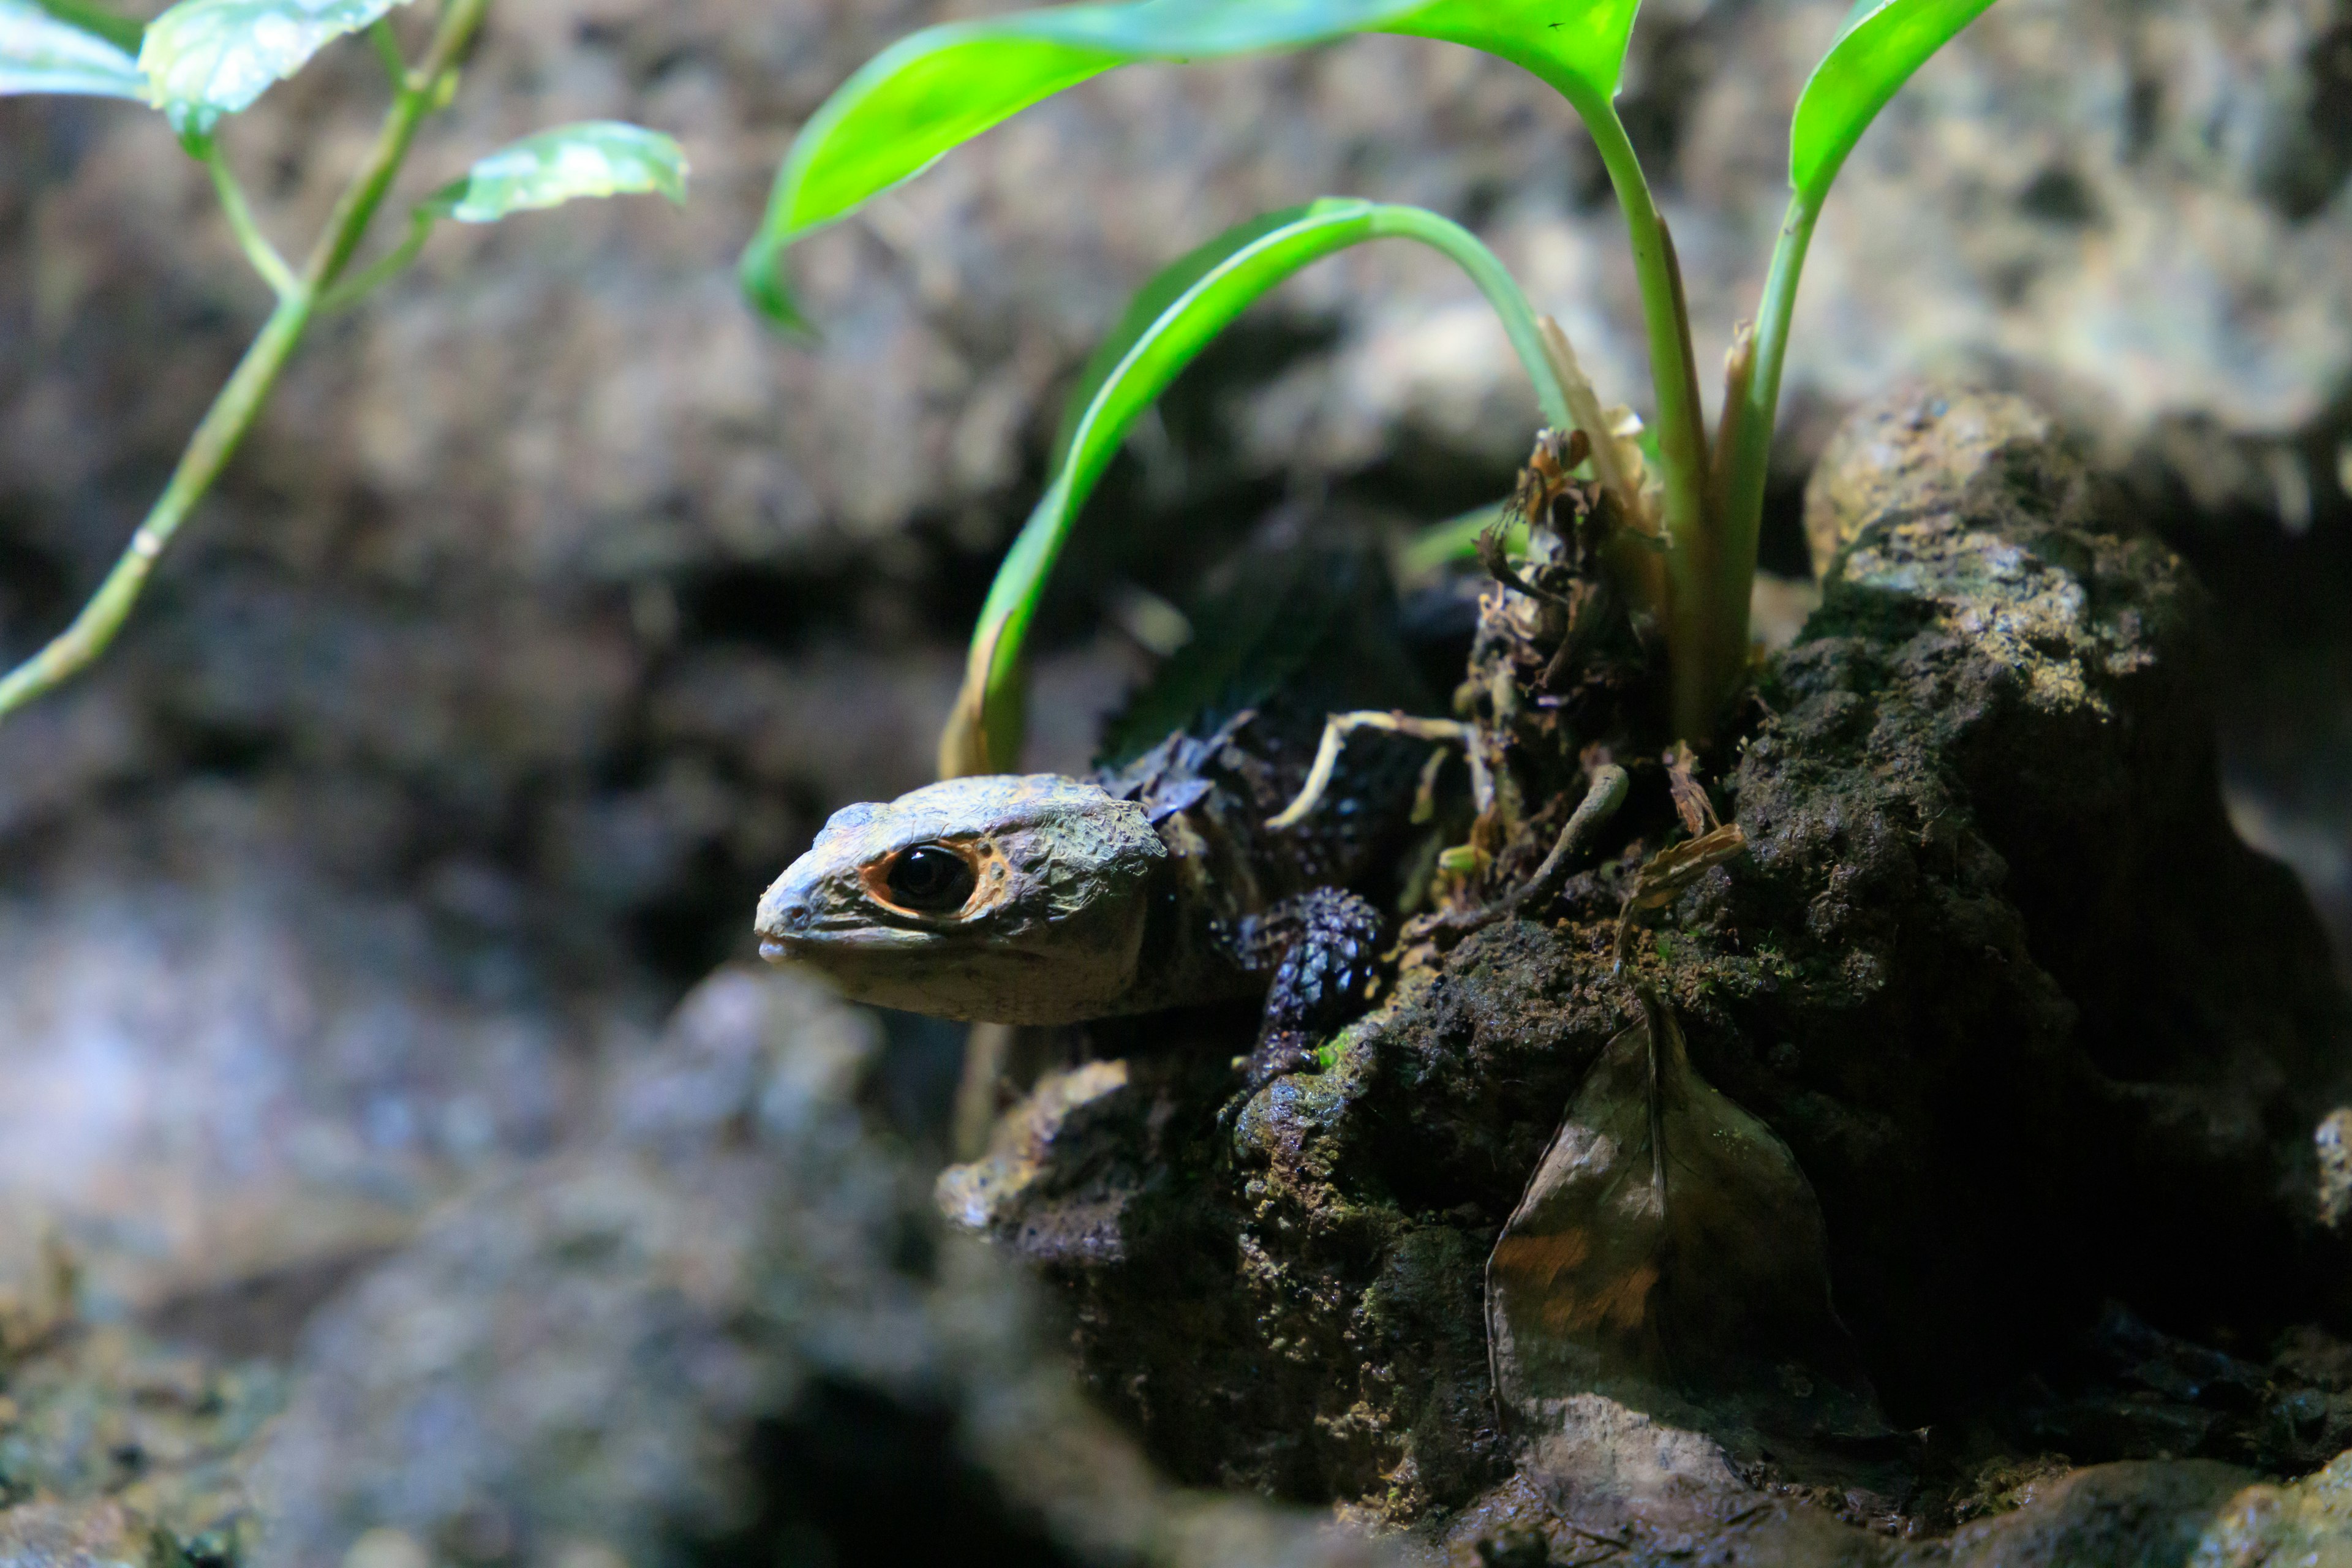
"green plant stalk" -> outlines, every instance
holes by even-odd
[[[247,199],[215,140],[205,139],[203,158],[231,229],[248,261],[282,302],[300,288],[290,267],[259,228]]]
[[[479,26],[490,0],[453,0],[443,12],[424,60],[397,90],[369,156],[339,201],[319,241],[200,423],[163,491],[105,580],[67,628],[0,679],[0,718],[53,689],[94,662],[116,636],[165,547],[215,479],[247,434],[315,312],[316,301],[349,262],[397,172],[425,116],[435,107],[440,83]],[[240,197],[229,205],[229,219],[243,244],[252,226]],[[234,182],[221,183],[226,204]]]
[[[341,279],[319,296],[315,308],[320,314],[331,314],[347,308],[406,268],[417,258],[435,227],[435,215],[421,208],[411,214],[409,231],[396,247],[358,273]]]
[[[1821,211],[1822,192],[1793,194],[1777,238],[1758,310],[1753,371],[1727,432],[1721,505],[1727,540],[1723,569],[1741,568],[1744,581],[1752,576],[1779,395],[1794,304],[1803,263]],[[1743,597],[1739,613],[1744,645],[1747,605]]]
[[[1708,454],[1682,283],[1670,238],[1613,103],[1595,98],[1580,84],[1553,78],[1591,133],[1623,214],[1640,290],[1653,384],[1668,552],[1665,620],[1673,722],[1678,736],[1702,741],[1711,727],[1717,700],[1707,679],[1726,552],[1708,495]],[[1747,606],[1742,595],[1738,614],[1744,629]]]

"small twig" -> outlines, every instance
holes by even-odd
[[[1676,843],[1651,857],[1637,873],[1621,912],[1614,944],[1614,967],[1622,970],[1636,916],[1664,907],[1709,870],[1745,851],[1744,830],[1736,823],[1724,825],[1701,837]]]
[[[1604,763],[1595,769],[1586,795],[1562,827],[1550,851],[1529,879],[1505,901],[1512,910],[1541,910],[1556,898],[1567,882],[1570,861],[1596,828],[1614,815],[1626,798],[1630,781],[1623,768],[1612,763]]]
[[[1347,735],[1358,729],[1373,729],[1422,740],[1454,742],[1464,746],[1472,776],[1474,797],[1480,813],[1490,808],[1493,799],[1493,788],[1475,725],[1453,721],[1415,718],[1398,711],[1364,710],[1333,715],[1328,719],[1314,762],[1299,794],[1286,809],[1264,824],[1269,830],[1281,831],[1294,826],[1312,811],[1328,789]]]
[[[1433,938],[1443,949],[1504,919],[1541,909],[1556,897],[1567,880],[1566,867],[1594,828],[1612,816],[1625,798],[1629,783],[1622,768],[1605,763],[1593,770],[1588,794],[1564,826],[1552,848],[1536,872],[1515,891],[1475,910],[1437,912],[1416,917],[1404,930],[1407,942]]]
[[[1612,1536],[1597,1531],[1570,1521],[1563,1520],[1561,1524],[1569,1531],[1594,1543],[1612,1548],[1618,1551],[1630,1551],[1633,1546],[1631,1527],[1621,1527],[1620,1534]]]

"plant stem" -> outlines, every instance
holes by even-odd
[[[318,298],[316,308],[320,314],[331,314],[349,307],[414,263],[434,228],[434,216],[420,209],[411,214],[410,229],[397,247],[360,272],[343,279]]]
[[[1642,298],[1656,411],[1669,565],[1666,624],[1674,728],[1685,739],[1704,740],[1713,721],[1710,646],[1722,608],[1717,603],[1723,552],[1719,528],[1708,502],[1709,459],[1680,278],[1670,239],[1612,102],[1576,103],[1594,139],[1625,216]]]
[[[1723,458],[1722,500],[1727,558],[1744,560],[1752,573],[1779,395],[1795,297],[1805,257],[1821,209],[1820,195],[1793,194],[1774,248],[1758,311],[1755,333],[1755,360],[1743,394],[1725,419],[1730,449]]]
[[[245,195],[229,167],[216,140],[206,139],[204,160],[233,233],[247,258],[282,302],[294,294],[299,287],[289,265],[258,227]]]
[[[0,718],[47,692],[91,664],[119,631],[164,548],[219,474],[251,426],[314,313],[315,303],[348,263],[404,160],[422,119],[433,109],[439,85],[478,27],[489,0],[452,0],[444,10],[424,60],[399,86],[370,155],[341,196],[316,246],[194,431],[164,489],[101,584],[68,627],[0,680]],[[241,196],[229,211],[232,227],[238,227]],[[251,227],[247,212],[239,238]]]
[[[1624,213],[1640,289],[1652,374],[1665,493],[1665,521],[1678,549],[1685,547],[1682,537],[1704,514],[1702,481],[1706,450],[1698,391],[1691,366],[1687,323],[1681,310],[1681,288],[1665,228],[1613,105],[1605,103],[1584,115]]]
[[[390,82],[395,91],[401,90],[406,84],[407,65],[388,16],[378,17],[369,29],[370,41],[385,70]]]

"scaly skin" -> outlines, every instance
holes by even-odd
[[[889,804],[852,805],[833,816],[809,849],[763,894],[756,921],[763,955],[814,966],[855,1000],[954,1018],[1022,1024],[1069,1023],[1133,1009],[1150,913],[1174,894],[1170,852],[1140,806],[1114,798],[1097,785],[1051,774],[959,778],[919,789]],[[967,899],[944,911],[913,909],[894,895],[887,881],[901,855],[921,846],[940,846],[965,863],[972,883]],[[1175,955],[1162,952],[1151,967],[1165,968]]]
[[[1255,716],[1246,714],[1204,740],[1178,735],[1118,773],[1088,783],[1054,774],[984,776],[935,783],[889,803],[845,808],[761,899],[756,923],[764,957],[813,966],[852,999],[950,1018],[1030,1025],[1063,1024],[1268,992],[1252,1083],[1305,1064],[1313,1039],[1361,1009],[1381,925],[1369,903],[1333,883],[1374,857],[1387,836],[1369,798],[1344,784],[1295,833],[1270,834],[1262,822],[1299,772],[1244,752],[1234,739]],[[943,907],[920,908],[895,885],[914,853],[950,867]]]
[[[1318,808],[1289,830],[1264,826],[1302,787],[1328,714],[1357,709],[1424,708],[1428,699],[1400,650],[1392,590],[1373,552],[1295,542],[1246,553],[1227,586],[1202,600],[1199,635],[1109,728],[1105,748],[1122,761],[1085,781],[1053,774],[961,778],[838,813],[761,900],[757,921],[764,955],[815,968],[854,999],[944,1017],[1018,1024],[1064,1024],[1259,994],[1266,995],[1252,1083],[1300,1064],[1313,1041],[1362,1007],[1381,923],[1360,893],[1382,887],[1397,860],[1423,748],[1377,735],[1353,740]]]

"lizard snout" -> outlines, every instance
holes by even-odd
[[[796,885],[789,870],[761,899],[755,921],[761,958],[775,963],[789,957],[796,945],[810,931],[816,920],[816,908],[806,889]]]

